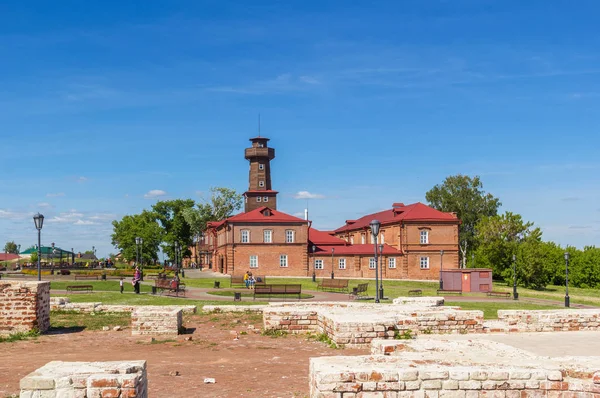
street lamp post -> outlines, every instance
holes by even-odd
[[[516,256],[514,253],[512,257],[513,263],[513,300],[518,300],[517,284],[516,277]]]
[[[314,245],[312,245],[312,249],[313,265],[312,281],[315,282],[316,282],[316,271],[315,258],[314,260],[316,250],[316,246]]]
[[[570,254],[569,252],[565,252],[564,255],[566,266],[566,286],[565,303],[565,307],[570,307],[570,299],[568,291],[568,269]]]
[[[380,277],[379,281],[379,295],[380,299],[384,299],[383,279],[383,274],[384,262],[383,253],[384,245],[380,243],[379,247],[379,251],[381,264],[379,266]]]
[[[444,250],[440,250],[440,273],[439,286],[440,290],[443,290],[443,260]]]
[[[20,265],[20,249],[21,245],[19,245],[21,244],[17,245],[18,257],[18,266],[19,270],[21,268]]]
[[[331,249],[332,257],[331,265],[332,269],[331,274],[331,279],[334,279],[334,248]]]
[[[377,245],[378,235],[380,227],[380,222],[377,220],[372,220],[370,224],[371,230],[372,235],[374,239],[375,270],[376,282],[375,291],[376,289],[376,297],[375,302],[378,303],[380,302],[379,291],[378,270],[377,268],[378,260],[378,254]]]
[[[137,237],[135,238],[136,250],[136,266],[139,267],[141,259],[140,260],[141,254],[142,237]],[[140,280],[142,280],[141,271],[141,267],[140,270]]]
[[[53,241],[51,244],[52,249],[51,252],[51,269],[53,269],[54,265],[53,261],[54,261],[55,248],[55,244]]]
[[[38,281],[41,281],[41,230],[43,226],[44,217],[42,214],[38,213],[33,217],[35,226],[38,232],[38,262],[37,260],[38,277]]]
[[[178,254],[180,246],[178,242],[175,242],[174,246],[175,250],[175,265],[176,271],[178,274],[179,268]]]
[[[74,262],[75,257],[74,250],[75,249],[71,248],[71,265],[74,265],[75,261]]]

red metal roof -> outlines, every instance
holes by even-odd
[[[419,202],[404,206],[398,206],[401,204],[396,202],[394,208],[363,216],[354,222],[349,223],[335,230],[335,233],[360,229],[368,228],[371,221],[375,219],[379,220],[382,225],[404,221],[430,221],[460,223],[460,221],[454,214],[439,211]]]
[[[317,255],[331,255],[332,248],[334,251],[334,256],[343,255],[374,255],[374,244],[356,244],[354,245],[343,246],[321,245],[317,246],[315,253]],[[386,255],[401,255],[402,252],[389,245],[384,245],[383,254]]]
[[[0,261],[10,261],[18,259],[20,257],[16,254],[8,253],[0,253]]]
[[[313,228],[309,228],[309,244],[320,245],[334,245],[336,246],[345,245],[348,243],[344,240],[333,236],[330,233],[322,231],[317,230]]]
[[[223,222],[233,223],[237,222],[252,223],[291,223],[289,222],[298,223],[309,223],[305,220],[264,206],[245,213],[240,213],[225,220]]]

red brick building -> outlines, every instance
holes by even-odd
[[[238,276],[249,270],[256,274],[271,276],[310,276],[314,273],[318,278],[331,277],[333,271],[335,278],[374,278],[375,265],[374,242],[369,225],[374,218],[380,221],[381,227],[378,238],[382,251],[379,257],[383,278],[402,279],[438,279],[440,268],[458,269],[458,227],[460,222],[454,214],[441,212],[420,203],[406,205],[396,202],[391,209],[364,216],[357,220],[348,220],[345,225],[331,232],[322,232],[310,227],[312,222],[276,211],[277,192],[271,189],[270,162],[275,156],[274,149],[267,146],[269,139],[262,137],[251,138],[252,146],[245,151],[245,157],[250,161],[249,188],[245,193],[245,211],[228,219],[209,223],[205,238],[198,247],[201,253],[208,253],[208,261],[215,271]]]

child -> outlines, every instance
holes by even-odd
[[[254,277],[253,277],[251,273],[248,280],[249,286],[250,289],[254,289],[254,288],[256,281]]]
[[[124,290],[123,279],[121,276],[120,281],[120,293],[122,294]]]

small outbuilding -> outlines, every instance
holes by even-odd
[[[445,269],[441,272],[441,276],[443,283],[443,290],[450,290],[466,292],[488,292],[492,291],[492,269],[482,268],[472,268],[468,269]]]

